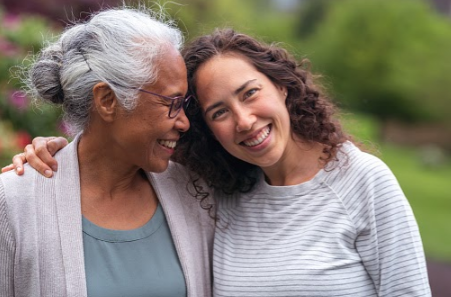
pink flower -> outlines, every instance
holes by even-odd
[[[19,27],[20,25],[21,20],[18,14],[13,14],[9,13],[5,15],[3,19],[3,26],[6,28],[13,30]]]
[[[1,37],[0,38],[0,54],[7,57],[11,57],[16,55],[19,53],[19,49],[16,45],[5,39]]]
[[[70,133],[70,125],[66,122],[64,120],[60,121],[60,122],[58,126],[58,130],[64,134],[65,135],[69,135]]]
[[[29,101],[25,93],[21,91],[11,91],[9,95],[9,103],[13,106],[22,111],[27,109]]]

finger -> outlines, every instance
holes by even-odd
[[[66,139],[62,137],[57,137],[52,139],[47,142],[47,148],[50,154],[53,156],[57,153],[56,152],[65,147],[68,143],[67,139]]]
[[[9,164],[9,165],[3,167],[1,170],[2,173],[10,171],[15,169],[15,168],[13,164]]]
[[[25,153],[21,153],[19,154],[15,154],[17,155],[13,156],[12,163],[13,161],[12,165],[15,170],[16,174],[21,175],[23,175],[24,171],[23,166],[26,161]]]
[[[51,168],[52,164],[54,166],[51,161],[53,158],[48,152],[45,144],[46,142],[39,141],[35,142],[33,139],[33,144],[30,144],[25,147],[25,153],[26,159],[30,166],[46,177],[50,177],[53,176],[53,171]],[[36,142],[38,146],[34,146]],[[54,159],[53,162],[57,162]]]
[[[49,138],[45,138],[46,142],[45,150],[44,147],[44,143],[42,142],[36,142],[37,146],[35,147],[37,156],[45,163],[52,168],[52,169],[55,173],[58,169],[58,163],[53,157],[56,153],[58,151],[68,144],[67,140],[65,138],[61,137],[47,137]],[[38,151],[42,148],[42,152]]]
[[[34,137],[32,141],[32,145],[34,148],[37,147],[45,147],[47,142],[55,138],[56,137]]]
[[[57,162],[53,159],[52,154],[49,150],[47,144],[49,142],[56,138],[54,137],[37,137],[33,139],[31,147],[26,146],[27,160],[28,158],[28,153],[30,153],[30,158],[33,158],[33,161],[29,160],[31,166],[42,166],[41,162],[46,164],[47,167],[52,168],[53,172],[57,170]],[[37,164],[33,163],[36,161],[40,163]]]

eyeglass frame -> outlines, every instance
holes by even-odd
[[[185,111],[188,106],[190,102],[190,101],[193,97],[193,95],[183,96],[178,96],[172,97],[166,96],[152,92],[139,88],[132,88],[139,91],[153,95],[171,101],[171,105],[168,113],[168,117],[171,118],[175,118],[180,112],[183,107]],[[175,114],[174,113],[171,117],[171,113],[173,113],[174,106],[177,106],[173,103],[178,101],[179,99],[181,103],[179,107],[176,107]]]
[[[113,84],[120,87],[126,88],[133,89],[146,93],[162,98],[166,100],[170,100],[171,102],[170,109],[169,107],[168,117],[172,119],[173,118],[177,117],[177,116],[180,112],[183,107],[185,111],[188,106],[190,102],[190,100],[195,96],[191,95],[186,96],[188,97],[182,96],[178,96],[172,97],[166,96],[156,93],[139,88],[135,87],[127,87],[118,83],[114,82],[110,82]],[[178,101],[179,99],[181,103],[181,106],[174,110],[174,102]],[[174,112],[176,113],[171,116],[172,115],[170,114]]]
[[[191,95],[186,96],[188,97],[182,96],[171,97],[162,95],[152,92],[140,88],[132,87],[127,87],[118,83],[114,82],[111,81],[111,83],[117,86],[125,88],[135,89],[139,91],[153,95],[171,101],[170,110],[169,108],[168,117],[171,118],[171,119],[177,117],[177,116],[182,108],[186,109],[190,102],[190,100],[195,96]],[[84,52],[80,47],[78,50],[82,56],[88,67],[89,71],[93,71],[89,64]],[[172,111],[173,113],[174,103],[178,100],[180,100],[180,98],[183,98],[182,103],[175,111],[175,114],[171,116]]]

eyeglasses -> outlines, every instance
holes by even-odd
[[[170,100],[172,102],[171,103],[168,115],[169,118],[175,118],[179,113],[183,106],[184,110],[186,110],[193,96],[192,95],[186,96],[188,97],[182,96],[170,97],[151,92],[143,89],[137,88],[135,88],[139,91],[153,95],[162,98],[166,100]]]
[[[174,118],[179,114],[182,107],[186,110],[189,104],[189,103],[193,96],[192,95],[186,96],[188,97],[182,96],[170,97],[151,92],[140,88],[132,87],[127,87],[118,83],[109,81],[113,84],[120,87],[133,89],[146,93],[171,101],[171,103],[168,115],[169,118]]]
[[[112,81],[108,81],[111,83],[119,87],[135,89],[142,92],[146,93],[171,101],[171,103],[168,115],[169,118],[175,118],[179,113],[183,106],[184,110],[186,110],[189,104],[189,103],[193,96],[192,95],[186,96],[188,97],[181,96],[171,97],[165,96],[155,93],[138,88],[134,87],[127,87],[118,83]],[[92,71],[84,52],[80,47],[78,50],[82,56],[87,65],[89,69],[89,71]]]

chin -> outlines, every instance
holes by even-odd
[[[270,160],[266,159],[267,160],[254,160],[247,162],[251,164],[252,164],[261,168],[265,168],[273,166],[276,164],[277,164],[277,160]]]
[[[169,160],[167,161],[162,161],[157,163],[159,164],[153,164],[150,166],[143,167],[143,168],[146,172],[150,172],[159,173],[163,172],[168,168],[169,164]]]
[[[163,172],[168,168],[166,167],[162,169],[152,170],[150,170],[150,172],[157,173],[162,173]]]

